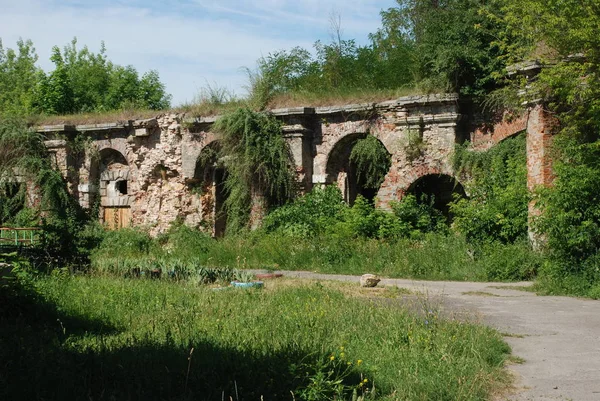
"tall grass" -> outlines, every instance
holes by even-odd
[[[262,291],[242,290],[214,291],[206,287],[165,281],[135,280],[107,277],[39,277],[27,287],[4,298],[0,311],[0,400],[63,400],[67,399],[120,400],[261,400],[309,400],[350,399],[353,391],[368,398],[386,400],[484,400],[507,379],[502,367],[509,349],[497,332],[479,325],[443,319],[433,307],[419,313],[408,312],[395,303],[353,298],[336,289],[317,284],[295,285],[286,281]]]
[[[331,235],[324,235],[313,238],[299,238],[292,236],[258,232],[215,240],[200,232],[181,226],[157,240],[153,240],[142,232],[128,231],[109,233],[101,247],[92,254],[92,267],[97,271],[124,274],[134,267],[166,265],[162,272],[177,270],[195,272],[201,267],[209,268],[291,270],[301,270],[325,273],[354,274],[374,273],[391,277],[439,280],[474,281],[513,281],[533,278],[540,264],[540,258],[532,252],[526,243],[470,245],[461,235],[429,233],[418,239],[400,239],[387,241],[363,238],[350,238]]]

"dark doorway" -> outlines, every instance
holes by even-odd
[[[414,194],[418,202],[433,202],[433,207],[441,212],[445,216],[448,221],[452,221],[452,216],[450,212],[450,204],[457,197],[466,197],[464,187],[455,179],[452,176],[442,174],[438,175],[427,175],[420,178],[411,185],[408,192]]]
[[[371,202],[373,202],[380,188],[375,188],[364,185],[365,177],[359,177],[357,166],[351,160],[351,154],[358,141],[367,138],[367,134],[361,134],[357,133],[348,135],[342,139],[334,146],[329,155],[326,168],[326,184],[336,184],[340,189],[345,202],[352,206],[359,195]],[[381,148],[385,149],[382,143]]]

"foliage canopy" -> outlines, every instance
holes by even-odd
[[[141,76],[133,66],[119,66],[108,60],[105,47],[102,43],[99,53],[93,53],[85,46],[81,49],[77,49],[77,39],[73,39],[62,51],[55,45],[52,50],[51,60],[55,69],[47,74],[37,66],[38,57],[31,41],[18,40],[16,50],[3,48],[0,40],[0,115],[25,116],[37,113],[54,114],[64,114],[107,111],[125,108],[140,108],[156,110],[164,109],[170,106],[171,96],[165,92],[165,88],[156,71],[149,71]]]

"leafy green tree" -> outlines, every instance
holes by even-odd
[[[54,70],[46,74],[36,65],[37,57],[31,41],[18,40],[18,51],[10,49],[4,50],[0,41],[0,114],[29,115],[39,112],[50,114],[63,114],[115,110],[125,107],[135,107],[156,110],[170,108],[171,96],[166,93],[165,88],[156,71],[150,71],[140,76],[133,66],[122,67],[114,64],[108,60],[103,42],[99,53],[93,53],[85,46],[81,49],[77,48],[76,38],[61,51],[56,45],[52,50],[51,60],[54,65]]]
[[[414,78],[423,88],[434,90],[453,90],[465,95],[482,95],[495,87],[498,75],[504,68],[502,49],[497,43],[497,38],[504,27],[496,20],[485,17],[485,10],[499,10],[501,0],[397,0],[398,7],[382,12],[384,27],[375,37],[381,43],[400,43],[404,40],[412,40],[411,53],[412,59],[411,68]]]
[[[38,57],[30,40],[24,41],[20,38],[17,42],[17,51],[10,49],[4,49],[0,39],[0,116],[5,115],[20,115],[33,113],[34,108],[34,94],[40,76],[42,72],[36,65]]]
[[[48,114],[66,114],[73,113],[75,109],[74,95],[72,83],[69,77],[68,69],[60,52],[59,48],[55,46],[50,60],[55,64],[55,69],[48,75],[41,75],[39,85],[37,92],[36,105],[39,110]]]
[[[63,56],[65,65],[72,88],[73,94],[73,102],[77,110],[81,112],[97,111],[105,106],[105,93],[107,93],[111,80],[111,72],[114,66],[108,59],[106,53],[106,47],[102,41],[100,51],[97,55],[91,52],[86,45],[80,50],[77,49],[77,40],[75,37],[69,45],[65,46],[63,50]]]
[[[137,70],[132,66],[123,67],[121,66],[114,66],[110,72],[109,85],[105,94],[102,106],[108,110],[112,110],[120,108],[125,104],[134,105],[141,105],[141,100],[138,95],[139,85],[139,78]]]
[[[277,51],[269,54],[265,57],[261,57],[258,61],[258,67],[262,73],[272,84],[272,90],[276,93],[284,93],[290,91],[296,91],[309,90],[312,88],[307,85],[311,80],[311,76],[316,75],[319,68],[308,50],[300,47],[295,47],[288,51],[286,50]]]
[[[404,26],[404,19],[400,14],[399,9],[390,9],[381,13],[382,21],[382,27],[376,32],[370,35],[370,39],[372,43],[373,59],[373,64],[371,68],[375,85],[380,88],[395,88],[409,85],[414,82],[413,65],[415,59],[414,48],[414,44]]]
[[[503,44],[509,51],[511,58],[516,61],[534,59],[545,67],[533,82],[519,82],[528,100],[541,99],[546,109],[556,117],[556,130],[558,134],[554,139],[554,171],[556,178],[552,187],[542,190],[538,202],[543,215],[537,222],[537,228],[546,240],[546,249],[550,258],[547,268],[542,271],[554,288],[583,295],[595,285],[600,285],[600,203],[598,198],[600,183],[600,75],[600,4],[591,0],[505,0],[503,11],[503,21],[508,29],[519,36],[515,43],[504,37]]]
[[[172,96],[166,93],[165,85],[161,81],[158,72],[154,70],[152,70],[143,74],[138,86],[138,97],[141,101],[143,107],[153,110],[162,110],[170,108]]]

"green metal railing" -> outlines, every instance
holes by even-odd
[[[39,242],[41,229],[37,228],[26,228],[4,227],[0,227],[0,246],[4,245],[17,246],[25,245],[28,246],[32,246]]]

